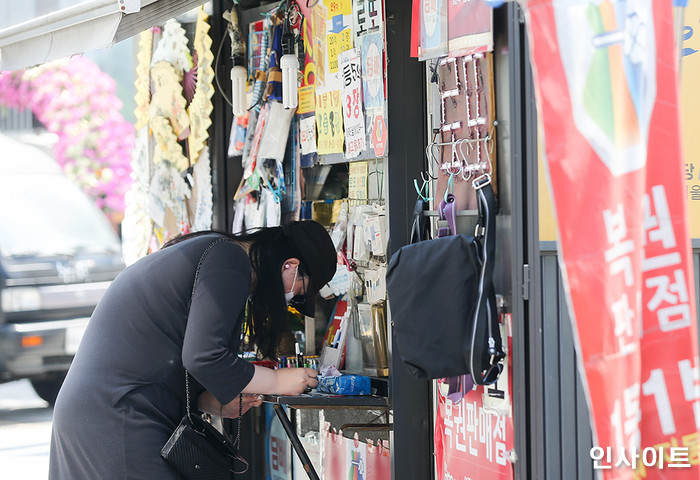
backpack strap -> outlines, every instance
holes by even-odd
[[[429,238],[429,223],[427,218],[423,212],[428,209],[428,203],[422,199],[418,198],[415,205],[413,215],[413,219],[410,238],[410,243],[412,244]]]
[[[477,194],[479,217],[479,222],[475,236],[480,239],[482,265],[479,286],[478,307],[475,312],[475,316],[472,329],[470,368],[473,380],[480,385],[487,385],[495,382],[503,367],[500,361],[506,356],[503,352],[500,337],[498,318],[495,302],[495,294],[493,290],[493,280],[495,249],[495,196],[490,181],[490,176],[485,175],[474,180],[473,185]],[[488,332],[488,345],[477,345],[477,328],[486,321]],[[485,350],[487,354],[488,362],[483,369],[482,361]]]

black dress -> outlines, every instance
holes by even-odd
[[[206,388],[223,404],[231,402],[251,380],[255,367],[237,356],[242,321],[250,286],[251,269],[248,256],[240,246],[231,241],[220,241],[213,246],[203,259],[195,289],[192,293],[196,267],[202,254],[211,244],[224,237],[215,233],[189,239],[149,255],[127,268],[114,280],[95,310],[56,402],[53,417],[49,475],[51,480],[159,479],[176,479],[180,477],[161,459],[159,452],[185,413],[185,368],[192,374],[198,394]]]

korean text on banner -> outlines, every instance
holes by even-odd
[[[531,0],[526,9],[538,109],[545,139],[545,153],[559,230],[560,262],[564,275],[582,376],[587,390],[593,433],[592,461],[606,479],[667,478],[670,469],[674,479],[699,477],[697,449],[700,403],[694,285],[683,184],[683,169],[678,104],[678,75],[671,0],[646,0],[631,4],[577,0]],[[643,461],[655,454],[659,461]],[[609,450],[602,463],[596,459]],[[636,469],[630,464],[637,454]]]

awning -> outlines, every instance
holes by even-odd
[[[76,5],[56,11],[4,29],[0,30],[0,70],[13,70],[32,66],[63,57],[108,47],[154,26],[161,25],[168,19],[175,17],[207,2],[209,0],[86,0]]]

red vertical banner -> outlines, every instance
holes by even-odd
[[[527,2],[526,13],[537,99],[550,183],[558,224],[560,255],[579,359],[591,413],[594,447],[590,453],[594,468],[607,479],[658,478],[698,478],[700,402],[694,284],[683,180],[683,163],[679,115],[677,57],[670,0],[611,1],[537,0]]]

